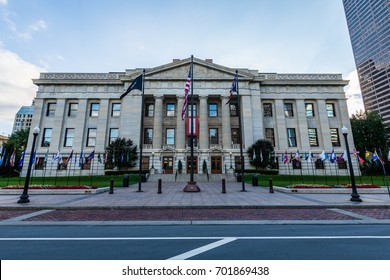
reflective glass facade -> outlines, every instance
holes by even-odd
[[[382,117],[386,124],[390,125],[390,0],[343,0],[344,7],[357,69],[364,103],[366,110],[377,111]]]

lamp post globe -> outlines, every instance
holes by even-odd
[[[31,173],[32,166],[34,154],[36,139],[40,131],[39,127],[35,127],[33,130],[33,140],[30,155],[28,167],[26,176],[25,181],[23,192],[18,201],[18,203],[28,203],[29,201],[28,190]]]
[[[150,168],[154,169],[154,157],[155,153],[153,151],[152,154],[152,167]]]
[[[232,164],[232,152],[229,152],[230,160],[230,169],[233,169]]]
[[[347,138],[348,132],[348,127],[347,129],[344,125],[341,130],[344,137],[346,147],[348,162],[350,176],[351,180],[352,190],[351,199],[349,200],[356,202],[362,202],[361,198],[360,200],[360,195],[358,194],[356,186],[354,173],[352,164],[349,146]]]

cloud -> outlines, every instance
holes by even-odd
[[[37,88],[33,83],[31,79],[39,77],[39,73],[45,71],[44,69],[25,61],[16,54],[1,47],[0,44],[0,134],[10,134],[11,132],[15,115],[21,106],[30,106],[34,97],[35,97]]]
[[[356,112],[357,111],[364,110],[364,106],[359,83],[357,71],[356,69],[348,74],[346,79],[349,80],[349,84],[346,88],[346,93],[349,115],[355,114]]]
[[[25,31],[19,31],[21,30],[17,27],[17,23],[11,18],[17,16],[14,12],[11,12],[6,9],[4,9],[3,14],[3,19],[7,24],[9,28],[17,37],[21,39],[28,40],[32,39],[32,35],[37,32],[47,29],[47,24],[44,20],[40,19],[28,25]],[[0,1],[4,1],[5,0],[0,0]]]
[[[7,4],[7,0],[0,0],[0,6],[6,6]]]

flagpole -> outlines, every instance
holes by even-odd
[[[139,166],[139,174],[138,191],[136,192],[142,192],[141,186],[142,184],[142,165],[143,145],[143,140],[144,120],[144,87],[145,73],[145,69],[143,69],[142,80],[142,86],[141,105],[141,119],[140,130],[139,147],[140,151]]]
[[[241,175],[242,187],[241,192],[246,192],[245,187],[244,169],[245,167],[244,163],[243,148],[242,126],[241,110],[240,97],[239,93],[238,76],[238,70],[236,70],[235,73],[236,84],[237,96],[237,107],[238,117],[239,127],[240,147],[241,169]]]
[[[199,192],[200,188],[197,186],[195,181],[194,180],[194,128],[194,111],[193,84],[193,55],[191,55],[190,71],[191,73],[191,96],[190,100],[191,106],[191,115],[189,120],[190,126],[190,135],[191,141],[190,149],[191,147],[190,162],[191,166],[190,171],[190,180],[186,186],[183,190],[185,192]]]

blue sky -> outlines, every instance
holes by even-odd
[[[202,59],[211,58],[216,63],[233,68],[238,67],[256,69],[262,72],[293,73],[342,73],[344,78],[351,80],[351,85],[346,88],[350,113],[362,108],[352,52],[343,8],[341,0],[212,0],[183,1],[175,0],[69,0],[65,1],[53,0],[0,0],[0,134],[10,134],[15,114],[21,105],[30,105],[37,89],[30,80],[39,77],[39,72],[100,72],[123,71],[130,68],[155,67],[170,62],[174,58],[188,58],[191,54]]]

